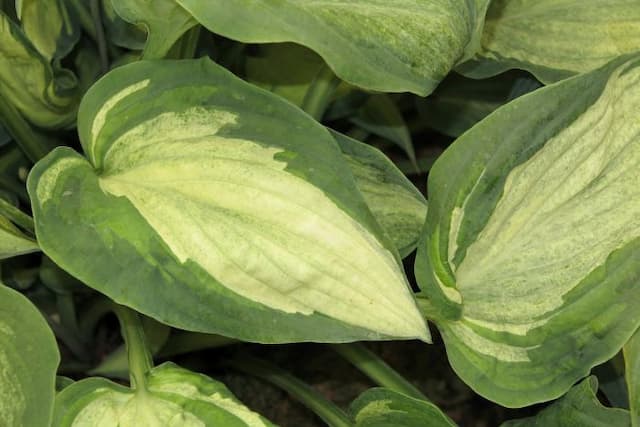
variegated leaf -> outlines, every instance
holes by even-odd
[[[433,166],[429,183],[430,205],[423,240],[419,245],[416,272],[419,283],[435,309],[433,313],[446,343],[448,356],[456,372],[479,393],[506,406],[522,406],[558,397],[595,365],[613,356],[640,324],[640,196],[640,59],[623,57],[596,71],[533,92],[497,110],[457,140]]]
[[[181,427],[274,427],[271,423],[239,402],[224,385],[203,375],[192,372],[168,362],[151,370],[147,375],[146,388],[133,390],[101,378],[88,378],[69,385],[57,396],[53,423],[53,427],[166,427],[170,426]]]
[[[471,57],[478,47],[488,1],[484,0],[396,0],[392,2],[381,0],[352,1],[336,0],[327,1],[269,0],[175,0],[211,31],[233,39],[249,43],[294,42],[316,51],[329,65],[340,78],[352,84],[374,90],[394,92],[407,91],[422,95],[430,93],[454,65]]]
[[[640,2],[633,0],[496,0],[491,2],[487,15],[482,40],[482,47],[476,59],[462,65],[458,70],[473,78],[482,78],[498,74],[510,68],[524,69],[530,71],[543,82],[550,83],[580,73],[596,69],[619,56],[640,50]]]
[[[66,0],[21,0],[16,2],[16,11],[23,30],[28,39],[44,58],[50,61],[54,59],[59,60],[69,53],[80,38],[80,29],[79,24],[71,9],[67,5]]]
[[[6,258],[38,251],[39,249],[37,244],[33,239],[28,237],[7,219],[0,215],[0,259]]]
[[[8,427],[49,426],[52,417],[55,388],[56,371],[60,359],[55,338],[39,311],[25,296],[0,283],[0,425]]]
[[[292,105],[274,95],[247,84],[206,59],[195,61],[144,61],[117,68],[92,87],[82,102],[78,125],[80,136],[88,160],[67,148],[58,148],[34,167],[28,181],[38,240],[44,252],[70,273],[119,302],[167,324],[190,330],[218,333],[251,341],[272,342],[317,340],[332,341],[385,338],[429,338],[426,326],[418,311],[395,250],[368,209],[334,140],[324,128]],[[74,235],[71,246],[67,236]]]
[[[427,215],[427,202],[424,197],[397,167],[380,151],[374,147],[360,142],[339,133],[333,132],[334,137],[338,143],[353,174],[356,185],[362,194],[369,208],[378,222],[392,241],[403,259],[415,249]]]
[[[395,391],[383,388],[373,388],[363,393],[350,405],[355,421],[355,427],[389,427],[393,426],[414,427],[456,427],[456,424],[435,405],[431,402],[407,396]]]
[[[536,416],[505,422],[500,427],[619,427],[629,427],[629,412],[623,409],[606,407],[595,397],[598,390],[598,382],[596,376],[591,376],[570,389],[566,395],[542,410]]]
[[[2,63],[0,70],[0,96],[19,110],[22,115],[35,125],[45,128],[58,128],[68,126],[74,122],[78,100],[76,79],[69,71],[53,68],[48,59],[41,55],[25,35],[20,27],[10,20],[4,13],[0,11],[0,59]]]

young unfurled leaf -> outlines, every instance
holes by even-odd
[[[396,338],[430,339],[394,250],[368,209],[337,146],[327,130],[288,102],[243,82],[209,60],[188,61],[143,61],[115,69],[93,86],[82,102],[78,125],[81,141],[89,160],[67,148],[58,148],[34,167],[28,181],[38,240],[45,253],[64,269],[109,297],[160,321],[184,329],[221,334],[251,341],[272,342],[316,340],[338,342],[357,339]]]
[[[56,400],[53,427],[164,427],[168,426],[201,427],[273,427],[270,422],[250,410],[237,400],[224,385],[203,375],[192,372],[168,362],[151,370],[147,375],[147,381],[145,389],[135,391],[102,378],[88,378],[69,385],[57,396]]]
[[[632,427],[640,427],[640,330],[638,330],[623,347],[625,364],[625,376],[627,385],[631,420]]]
[[[482,40],[482,47],[476,59],[462,65],[458,70],[471,77],[482,78],[498,74],[510,68],[524,69],[530,71],[543,82],[550,83],[580,73],[596,69],[619,56],[637,51],[640,45],[640,2],[633,0],[496,0],[491,2],[487,15]]]
[[[424,197],[406,177],[395,166],[384,154],[374,147],[355,140],[337,132],[332,133],[338,143],[351,169],[357,186],[374,216],[392,241],[403,258],[415,249],[427,214],[427,202]]]
[[[67,70],[54,69],[46,58],[41,55],[23,33],[22,29],[9,19],[4,13],[0,11],[0,57],[4,61],[0,70],[0,96],[17,108],[31,123],[44,128],[58,128],[67,126],[74,122],[78,100],[76,92],[76,81],[74,76]]]
[[[455,423],[446,416],[437,406],[430,402],[410,397],[389,389],[375,388],[366,391],[351,404],[351,411],[354,417],[356,427],[389,427],[396,426],[417,427],[421,426],[438,427],[456,427]]]
[[[68,8],[65,0],[22,0],[16,2],[17,9],[16,11],[23,30],[27,38],[46,60],[59,60],[68,54],[79,40],[80,36],[80,28],[72,10]]]
[[[640,182],[638,167],[640,160],[640,59],[625,57],[595,71],[528,94],[499,109],[462,136],[438,159],[431,172],[429,184],[430,206],[422,242],[418,244],[417,279],[436,311],[433,315],[444,337],[450,362],[457,373],[479,393],[506,406],[521,406],[556,398],[599,363],[612,357],[640,325]]]
[[[213,0],[175,0],[211,31],[233,39],[249,43],[294,42],[316,51],[329,65],[340,78],[352,84],[374,90],[396,92],[407,91],[422,95],[429,94],[455,64],[471,57],[479,46],[479,40],[488,0],[426,0],[419,2],[411,0],[397,0],[390,2],[385,0],[335,1]]]
[[[179,37],[192,27],[197,24],[190,14],[186,11],[174,0],[158,0],[148,1],[126,0],[111,0],[114,9],[118,15],[128,22],[145,27],[148,34],[146,43],[143,52],[143,57],[147,59],[163,58]]]
[[[568,393],[533,417],[510,421],[503,423],[500,427],[573,427],[577,426],[584,427],[629,427],[629,412],[622,409],[605,407],[597,399],[598,382],[596,376],[591,376],[570,389]]]
[[[56,372],[59,361],[59,355],[55,338],[41,314],[26,297],[0,283],[0,421],[3,426],[12,427],[35,426],[49,426],[52,414],[55,391]]]

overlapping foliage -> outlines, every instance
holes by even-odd
[[[0,285],[0,420],[11,426],[130,425],[273,425],[238,402],[222,383],[169,363],[153,367],[153,358],[179,329],[209,343],[219,339],[267,343],[416,339],[431,343],[427,319],[439,329],[453,370],[477,393],[503,406],[522,407],[559,398],[536,416],[504,425],[639,425],[640,229],[640,2],[626,0],[498,1],[479,0],[365,1],[186,0],[81,2],[74,0],[0,2],[0,258],[38,263],[32,280]],[[368,390],[343,412],[275,368],[250,362],[244,369],[290,390],[332,426],[454,425],[453,421],[386,365],[376,361],[377,376],[363,364],[363,353],[338,351],[386,388]],[[86,345],[100,316],[116,311],[129,356],[106,359],[130,372],[131,388],[95,376],[70,384],[60,376],[54,390],[59,355],[50,328],[75,358],[87,363]],[[626,408],[606,408],[597,399],[598,381],[587,374],[623,351]],[[442,154],[429,155],[421,138],[457,137]],[[408,178],[428,172],[428,201]],[[82,323],[75,314],[76,303],[99,301]],[[415,292],[402,261],[415,250]]]

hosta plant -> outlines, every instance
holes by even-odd
[[[471,421],[429,399],[436,391],[400,374],[359,341],[419,340],[418,361],[443,346],[457,380],[498,407],[523,408],[544,402],[544,408],[522,410],[520,419],[495,418],[506,426],[639,425],[640,288],[640,3],[628,0],[498,1],[480,0],[364,1],[186,0],[80,0],[0,1],[0,422],[3,426],[247,426],[300,425],[300,421],[272,415],[251,400],[261,389],[238,393],[253,403],[244,405],[217,376],[234,370],[275,384],[305,406],[329,426],[453,426]],[[368,376],[375,387],[350,394],[350,404],[338,405],[291,373],[252,353],[268,348],[240,344],[329,343],[337,355]],[[212,367],[204,350],[219,346],[225,362]]]

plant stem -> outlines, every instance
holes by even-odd
[[[117,305],[115,308],[115,312],[120,322],[122,333],[127,349],[130,374],[131,387],[138,393],[146,393],[146,376],[153,367],[153,363],[151,355],[146,344],[145,336],[141,321],[137,312],[123,306]]]
[[[164,59],[191,59],[195,57],[196,51],[200,36],[200,25],[196,25],[183,34],[171,48]]]
[[[0,197],[0,215],[3,215],[17,225],[33,234],[34,232],[34,223],[32,218],[13,205],[7,201]]]
[[[16,142],[20,148],[31,161],[35,163],[46,155],[50,150],[49,145],[44,137],[36,132],[26,120],[22,116],[14,106],[9,103],[6,99],[0,97],[0,122],[2,122],[6,129]]]
[[[312,117],[320,122],[326,110],[336,89],[340,83],[340,79],[334,74],[330,67],[325,64],[319,71],[314,80],[309,87],[303,100],[301,108]]]
[[[272,364],[263,360],[248,356],[241,356],[233,359],[230,363],[231,366],[243,372],[263,379],[286,391],[294,398],[300,402],[312,411],[331,427],[352,427],[353,424],[347,414],[308,385],[287,372]]]
[[[377,384],[381,386],[417,399],[427,400],[423,393],[391,367],[378,356],[360,343],[350,343],[348,344],[336,344],[331,346],[338,354],[348,361]]]
[[[100,59],[101,70],[104,75],[109,69],[109,61],[106,38],[102,24],[100,5],[100,0],[90,0],[90,9],[93,22],[93,26],[95,30],[96,42],[98,46],[98,50]]]

